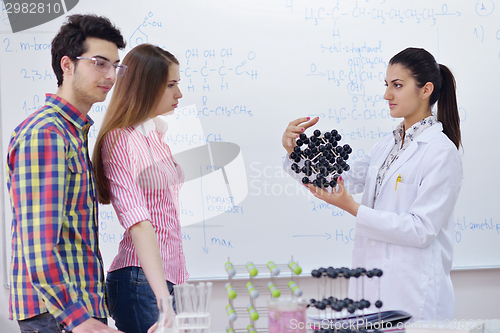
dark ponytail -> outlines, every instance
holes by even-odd
[[[389,62],[390,65],[399,64],[409,70],[416,83],[419,88],[423,87],[428,82],[433,83],[434,89],[429,99],[429,103],[431,107],[438,101],[437,119],[443,124],[443,131],[458,149],[461,144],[460,122],[456,97],[456,86],[454,77],[450,70],[444,65],[438,65],[433,56],[425,50],[420,48],[408,48],[395,55]]]
[[[454,77],[450,70],[444,65],[440,64],[439,66],[442,79],[442,84],[439,97],[437,118],[443,125],[443,131],[458,149],[461,144],[460,122],[457,102],[456,97],[456,85]]]

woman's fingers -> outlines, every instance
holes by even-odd
[[[310,121],[303,125],[303,128],[304,126],[306,130],[308,128],[312,126],[313,126],[319,121],[319,117],[316,117],[310,120]]]
[[[316,117],[312,119],[309,117],[303,117],[294,120],[290,122],[290,125],[299,126],[301,123],[302,125],[306,129],[314,125],[319,121],[319,117]],[[304,123],[306,122],[308,123]]]
[[[285,147],[292,148],[295,144],[295,139],[297,139],[301,133],[305,132],[306,129],[314,125],[319,121],[319,117],[316,117],[311,120],[310,117],[302,117],[291,121],[287,127],[283,136],[283,143]]]
[[[338,194],[342,194],[344,191],[345,190],[344,183],[342,176],[340,176],[337,181],[337,184],[336,191]]]
[[[303,126],[298,126],[309,118],[299,118],[290,122],[287,127],[283,135],[283,137],[282,142],[285,149],[290,153],[291,149],[291,148],[295,146],[295,141],[299,136],[305,129]]]
[[[305,117],[303,118],[299,118],[289,123],[288,130],[291,132],[295,134],[300,134],[310,127],[315,125],[319,120],[319,116],[312,119],[309,118],[311,117]]]
[[[293,120],[288,124],[290,125],[297,126],[302,123],[306,122],[311,118],[309,117],[300,117],[302,118],[298,118]]]

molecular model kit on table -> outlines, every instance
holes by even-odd
[[[381,312],[381,308],[383,304],[380,298],[380,278],[383,274],[383,270],[377,269],[367,270],[363,268],[350,269],[345,267],[339,268],[328,267],[316,269],[311,272],[312,277],[318,279],[318,294],[317,299],[310,299],[308,307],[318,309],[317,313],[314,317],[318,325],[317,329],[322,332],[332,328],[336,331],[341,330],[347,324],[352,327],[351,323],[356,323],[356,329],[352,331],[362,333],[369,331],[375,333],[379,333],[381,327],[377,326],[376,323],[382,323]],[[364,299],[364,278],[378,278],[378,300],[371,304],[369,300]],[[361,284],[361,295],[356,295],[356,299],[347,298],[348,283],[356,283],[356,290],[359,290],[358,286]],[[370,308],[373,304],[379,312],[366,315],[364,310]],[[324,324],[329,322],[329,326]]]
[[[244,265],[234,265],[229,259],[225,266],[226,271],[228,275],[228,281],[225,285],[228,298],[228,303],[226,306],[229,324],[226,329],[226,333],[239,333],[244,332],[253,333],[268,332],[268,328],[258,324],[258,320],[269,315],[270,308],[268,308],[273,302],[285,296],[292,300],[302,297],[302,290],[298,287],[298,282],[294,280],[303,271],[300,267],[293,259],[287,264],[275,264],[272,260],[265,264],[255,264],[249,261]],[[283,277],[287,275],[281,272],[288,271],[290,275],[290,279],[283,283]]]

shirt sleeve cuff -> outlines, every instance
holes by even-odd
[[[123,226],[127,229],[140,222],[147,220],[151,221],[151,217],[149,211],[144,207],[138,207],[126,212],[121,214],[120,217]]]
[[[370,225],[370,221],[373,222],[374,217],[372,213],[373,209],[363,205],[360,205],[360,206],[357,213],[356,220],[356,235],[360,236],[369,237],[370,237],[370,232],[367,227],[365,226]]]
[[[65,309],[62,313],[55,317],[64,327],[66,330],[71,331],[77,326],[81,324],[92,317],[83,303],[79,301],[79,302],[74,303]]]

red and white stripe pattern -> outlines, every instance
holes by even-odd
[[[109,270],[113,271],[128,266],[140,266],[129,231],[130,227],[139,222],[149,220],[155,230],[157,237],[163,262],[165,279],[175,284],[180,284],[186,282],[189,276],[186,268],[185,259],[182,247],[182,238],[180,226],[179,191],[184,181],[184,175],[182,169],[175,161],[167,144],[163,139],[168,125],[158,118],[153,118],[140,125],[112,131],[106,136],[101,152],[104,166],[105,174],[109,181],[112,195],[112,203],[122,226],[126,229],[117,254]]]

